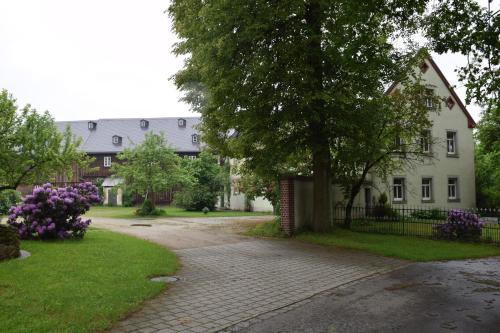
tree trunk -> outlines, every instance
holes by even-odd
[[[349,199],[345,209],[345,215],[344,226],[346,229],[350,229],[351,228],[352,218],[352,211],[354,199],[352,196]]]
[[[315,232],[323,232],[330,229],[331,217],[331,162],[328,144],[327,142],[325,146],[313,153],[313,219],[312,227]]]

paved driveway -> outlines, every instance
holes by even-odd
[[[312,296],[336,287],[404,266],[406,262],[357,252],[331,249],[285,240],[259,240],[235,234],[246,225],[269,219],[265,217],[247,218],[175,219],[164,219],[152,221],[132,221],[94,218],[94,225],[142,237],[175,249],[182,263],[182,268],[178,274],[181,280],[170,284],[168,290],[157,298],[147,302],[142,309],[117,325],[111,332],[213,332],[227,329],[234,330],[246,325],[254,318],[262,319],[301,305],[306,300]],[[135,223],[149,223],[153,226],[129,226]]]

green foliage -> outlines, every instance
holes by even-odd
[[[367,123],[364,115],[387,100],[384,94],[386,86],[395,81],[404,82],[413,69],[414,50],[410,45],[413,41],[412,33],[416,32],[429,0],[409,1],[404,0],[360,1],[293,0],[277,2],[238,0],[208,3],[195,0],[173,0],[169,10],[175,31],[180,38],[175,51],[178,55],[186,56],[185,67],[175,77],[177,86],[185,93],[185,98],[203,117],[202,129],[205,141],[223,155],[243,159],[258,176],[272,172],[276,178],[285,169],[296,170],[301,165],[309,165],[314,172],[315,191],[313,224],[316,229],[323,229],[330,219],[331,152],[336,150],[335,143],[339,137],[349,137],[354,124]],[[397,50],[394,38],[398,38],[405,47]]]
[[[133,207],[135,204],[135,193],[127,188],[128,187],[123,187],[122,198],[122,205],[125,207]]]
[[[150,198],[146,198],[139,209],[136,210],[136,215],[141,216],[158,216],[163,215],[164,211],[156,208],[153,202]]]
[[[150,194],[156,192],[162,192],[170,190],[177,186],[190,183],[190,177],[181,167],[181,158],[177,155],[173,149],[169,147],[163,134],[159,135],[151,133],[145,133],[145,139],[140,145],[136,145],[131,148],[127,148],[116,157],[123,163],[115,163],[112,168],[114,176],[123,178],[125,187],[129,190],[137,193],[143,196],[146,202]],[[154,202],[149,201],[153,207],[152,211],[148,206],[141,212],[154,212]]]
[[[193,160],[187,159],[183,160],[183,166],[190,176],[193,181],[188,185],[181,188],[175,195],[175,204],[190,211],[200,211],[206,207],[210,210],[214,210],[218,197],[222,194],[224,182],[224,176],[222,167],[218,163],[217,157],[208,151],[202,151],[197,158]]]
[[[92,159],[78,149],[81,143],[81,139],[75,139],[68,128],[62,134],[58,130],[53,119],[48,112],[39,113],[28,105],[18,111],[15,99],[5,90],[1,90],[0,97],[0,191],[7,189],[15,189],[21,184],[43,183],[52,179],[57,172],[70,177],[72,173],[72,167],[76,164],[83,169],[88,169]]]
[[[15,258],[20,256],[20,244],[19,235],[17,229],[7,225],[0,224],[0,261]]]
[[[492,104],[498,103],[500,88],[500,11],[490,8],[491,0],[483,1],[488,4],[488,8],[483,7],[475,0],[442,0],[437,3],[425,24],[426,34],[430,41],[432,49],[441,54],[449,51],[462,54],[467,56],[467,64],[459,69],[459,80],[464,82],[467,89],[467,104],[474,100],[481,105],[487,105],[488,110]]]
[[[21,196],[20,192],[13,190],[3,190],[5,191],[0,191],[0,215],[4,215],[7,214],[10,208],[15,205],[21,201]]]
[[[500,207],[500,114],[500,105],[491,109],[489,113],[485,113],[478,125],[478,132],[475,134],[478,141],[475,152],[477,197],[477,204],[481,207]]]
[[[266,178],[259,176],[248,168],[243,167],[238,169],[238,173],[242,176],[239,181],[240,191],[244,193],[249,200],[254,200],[258,197],[263,197],[271,202],[272,206],[276,208],[279,204],[279,183],[277,178]]]
[[[442,220],[446,220],[447,217],[446,212],[444,212],[438,209],[433,209],[429,210],[417,210],[412,212],[410,216],[414,218],[428,220],[435,220],[433,221]]]

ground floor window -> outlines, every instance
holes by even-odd
[[[422,200],[424,200],[428,201],[432,199],[432,178],[423,178],[422,181]]]
[[[403,178],[398,177],[393,179],[393,200],[396,201],[403,201],[404,199],[405,183],[405,179]]]
[[[448,178],[448,199],[450,200],[454,200],[458,199],[458,179],[453,177],[449,177],[451,178]]]

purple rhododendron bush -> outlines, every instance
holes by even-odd
[[[11,207],[9,211],[8,223],[19,231],[20,239],[26,239],[36,238],[45,239],[53,239],[82,238],[91,221],[82,219],[81,215],[88,211],[92,203],[100,203],[101,200],[98,194],[98,188],[90,182],[85,182],[72,187],[60,188],[55,188],[50,184],[46,184],[40,187],[34,189],[31,195],[27,195],[19,205]]]
[[[472,213],[456,209],[454,209],[448,212],[447,222],[446,223],[434,226],[436,232],[438,237],[448,239],[454,239],[472,241],[479,241],[481,236],[484,223],[477,214]]]

